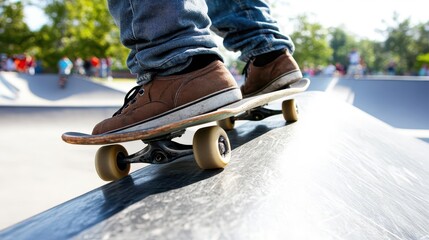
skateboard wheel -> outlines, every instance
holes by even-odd
[[[282,111],[284,119],[288,122],[294,122],[298,120],[299,116],[298,105],[294,99],[289,99],[282,102]]]
[[[197,131],[194,136],[193,141],[193,146],[194,156],[196,161],[198,165],[201,169],[212,169],[223,168],[229,163],[231,156],[231,148],[230,143],[228,137],[226,133],[221,127],[215,126],[210,127],[202,128]]]
[[[227,118],[220,120],[217,121],[217,125],[222,128],[226,131],[233,130],[234,128],[235,122],[234,117],[230,117],[228,118]]]
[[[127,176],[130,170],[130,163],[121,163],[118,161],[120,158],[128,156],[126,149],[123,146],[115,144],[117,145],[112,145],[104,146],[99,149],[96,154],[95,160],[95,164],[96,170],[100,178],[106,181],[112,181],[117,180],[126,176]]]

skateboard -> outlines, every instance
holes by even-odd
[[[287,122],[293,122],[298,120],[298,106],[293,98],[294,94],[305,91],[311,83],[309,79],[304,78],[282,90],[247,98],[207,113],[156,127],[145,128],[144,124],[130,130],[125,129],[117,132],[94,135],[76,132],[66,132],[61,136],[64,141],[71,144],[90,145],[104,145],[97,152],[95,158],[96,170],[100,178],[106,181],[112,181],[127,176],[130,170],[130,164],[138,162],[158,164],[171,162],[185,156],[193,155],[199,167],[203,169],[209,169],[224,168],[229,162],[231,155],[231,146],[225,130],[232,130],[236,120],[260,120],[273,115],[281,113]],[[216,126],[201,127],[194,134],[192,145],[184,145],[171,140],[181,136],[187,128],[208,123],[217,122]],[[146,145],[143,149],[129,156],[124,147],[116,143],[124,142],[142,140]],[[264,107],[267,103],[282,99],[282,110],[271,110]]]

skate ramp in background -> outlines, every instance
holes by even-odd
[[[79,75],[72,75],[69,79],[65,89],[61,89],[58,84],[58,74],[48,74],[32,75],[9,72],[0,72],[0,106],[89,106],[120,106],[123,101],[124,93],[120,91],[95,83]]]
[[[312,83],[309,90],[318,91],[324,91],[332,95],[336,98],[345,101],[396,128],[405,134],[419,138],[429,142],[429,78],[406,76],[401,77],[395,76],[389,76],[369,77],[370,76],[357,79],[335,78],[312,78]]]
[[[304,239],[424,239],[428,237],[429,201],[429,145],[423,141],[399,133],[392,127],[356,108],[320,92],[308,92],[300,95],[300,121],[286,125],[280,115],[257,122],[244,122],[229,134],[233,147],[231,163],[223,170],[201,171],[190,157],[165,165],[151,165],[135,171],[128,177],[105,185],[1,231],[0,239],[63,239],[67,238],[86,239],[156,239],[204,239],[208,237],[219,239]],[[52,156],[54,160],[62,156]]]

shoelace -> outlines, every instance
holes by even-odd
[[[123,109],[127,108],[131,101],[131,104],[135,102],[135,97],[136,99],[137,94],[143,95],[144,94],[144,90],[141,85],[136,85],[138,86],[133,87],[126,95],[124,99],[124,103],[122,107],[112,115],[115,116],[122,113]]]

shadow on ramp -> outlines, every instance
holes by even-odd
[[[230,164],[223,171],[201,171],[190,157],[167,165],[145,167],[135,172],[129,177],[117,182],[113,182],[6,229],[0,232],[1,239],[54,238],[101,239],[105,238],[124,239],[200,239],[209,237],[227,239],[276,239],[291,238],[324,239],[331,238],[364,239],[396,238],[401,239],[418,239],[426,237],[429,202],[429,149],[427,143],[398,133],[392,127],[353,107],[320,93],[309,92],[300,95],[300,121],[286,125],[280,115],[260,122],[244,124],[230,134],[238,142],[234,147]],[[252,131],[259,132],[251,136]]]
[[[222,170],[204,171],[200,170],[192,159],[181,159],[181,160],[165,165],[145,167],[145,171],[137,171],[131,175],[120,180],[108,184],[102,187],[56,207],[18,224],[13,228],[0,233],[0,239],[68,239],[89,228],[106,220],[136,203],[144,201],[147,197],[176,190],[211,177],[223,171]],[[45,229],[48,225],[50,230]]]

